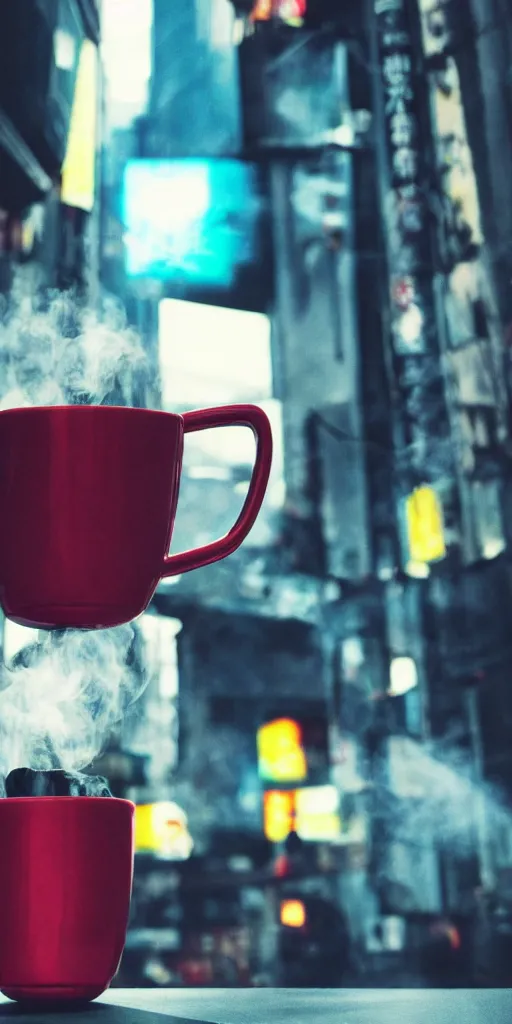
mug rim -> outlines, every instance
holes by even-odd
[[[80,801],[88,803],[101,801],[110,803],[113,802],[117,805],[124,805],[135,810],[135,803],[124,798],[97,796],[47,795],[40,795],[36,796],[28,796],[4,797],[0,798],[0,814],[2,805],[22,804],[35,803],[40,804],[41,800],[53,803],[65,803]]]
[[[71,405],[39,405],[18,407],[0,410],[0,417],[42,413],[69,413],[79,412],[83,414],[85,410],[96,413],[100,410],[109,415],[113,413],[135,414],[146,417],[162,417],[183,420],[183,414],[154,409],[127,406],[88,404],[76,404]]]

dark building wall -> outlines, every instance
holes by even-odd
[[[360,400],[360,357],[355,302],[355,257],[348,214],[339,240],[322,227],[322,189],[336,197],[337,189],[346,187],[348,204],[351,196],[351,175],[346,163],[339,157],[323,168],[321,161],[293,165],[275,163],[272,170],[272,190],[276,263],[276,338],[280,353],[279,396],[282,400],[286,458],[285,465],[289,513],[295,530],[303,523],[308,544],[298,553],[299,571],[325,573],[349,579],[362,579],[369,571],[365,456]],[[319,192],[319,220],[308,222],[301,212],[302,196],[309,195],[314,205],[316,188]],[[323,536],[324,550],[319,550],[318,531]]]
[[[324,690],[322,650],[316,629],[294,621],[261,620],[253,618],[197,611],[187,618],[186,628],[180,638],[182,653],[186,653],[190,670],[188,678],[192,690],[210,697],[219,696],[259,699],[284,698],[306,700],[317,700],[323,698]]]
[[[195,609],[183,617],[184,627],[178,639],[180,682],[180,761],[175,780],[176,799],[185,807],[196,834],[207,842],[212,828],[239,828],[262,833],[261,787],[257,777],[257,728],[272,717],[311,715],[326,722],[327,711],[324,658],[318,631],[297,622],[264,620]],[[248,802],[243,799],[244,792],[253,798]]]

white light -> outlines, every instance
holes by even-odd
[[[177,643],[176,639],[183,627],[182,621],[174,618],[158,615],[150,612],[144,614],[140,620],[140,626],[147,648],[148,662],[158,674],[158,688],[160,696],[165,699],[172,699],[176,697],[179,691],[179,677]]]
[[[37,642],[39,634],[38,630],[25,627],[14,622],[7,618],[4,623],[3,648],[4,663],[7,664],[24,648],[33,643]]]
[[[296,810],[297,816],[303,816],[327,814],[338,812],[340,799],[339,794],[335,786],[327,784],[326,785],[314,787],[307,787],[296,791]]]
[[[140,618],[140,624],[143,635],[150,642],[158,641],[163,635],[166,638],[175,638],[182,631],[183,625],[181,621],[174,618],[158,615],[151,612],[147,612]]]
[[[235,484],[233,489],[235,493],[244,497],[247,495],[250,485],[250,481],[240,481]]]
[[[164,409],[174,410],[178,407],[185,407],[242,402],[260,402],[272,396],[271,322],[269,318],[263,314],[173,299],[163,299],[159,305],[159,359]]]
[[[393,658],[390,667],[390,688],[388,692],[390,696],[401,696],[407,693],[416,687],[418,682],[417,669],[416,664],[413,658],[404,656]]]
[[[206,40],[212,49],[219,51],[229,51],[233,43],[233,33],[236,20],[233,8],[227,0],[207,0],[204,4],[205,15],[203,19],[206,29]]]
[[[240,45],[243,41],[245,34],[245,28],[243,19],[237,18],[233,25],[233,31],[232,42],[235,47]]]
[[[494,538],[496,539],[485,541],[483,548],[483,557],[487,560],[492,560],[499,556],[505,549],[505,543],[503,539]]]
[[[343,148],[350,148],[354,145],[355,137],[352,125],[346,124],[342,124],[330,133],[330,140],[337,145]]]
[[[179,584],[182,578],[182,574],[178,574],[173,576],[163,578],[160,582],[157,589],[160,590],[160,588],[168,588]]]
[[[343,664],[345,669],[358,669],[364,664],[364,656],[363,647],[361,639],[357,637],[353,637],[343,641],[342,648],[342,656]]]
[[[216,480],[226,482],[231,479],[231,473],[230,469],[225,467],[203,466],[190,466],[187,470],[186,474],[190,479],[199,480]]]
[[[420,339],[422,332],[424,320],[423,313],[417,305],[412,304],[400,318],[398,324],[398,330],[402,340],[407,345],[414,345]]]
[[[429,564],[410,560],[405,567],[405,572],[409,577],[419,579],[427,579],[430,575],[430,569]]]
[[[54,34],[54,48],[55,64],[59,69],[67,71],[72,71],[75,65],[76,51],[75,41],[72,35],[58,28]]]

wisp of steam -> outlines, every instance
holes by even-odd
[[[23,767],[47,771],[58,768],[75,771],[85,768],[101,750],[110,733],[121,722],[129,707],[141,695],[146,683],[146,674],[130,658],[135,638],[135,629],[131,624],[110,629],[90,632],[68,631],[44,634],[42,641],[23,650],[17,664],[3,667],[0,697],[0,775],[3,779],[14,768]]]
[[[32,406],[78,404],[103,404],[114,391],[117,404],[133,405],[135,388],[139,377],[147,371],[147,357],[138,334],[127,323],[125,313],[117,300],[108,296],[103,298],[99,311],[79,307],[68,294],[58,293],[42,299],[35,299],[18,287],[14,291],[0,321],[0,351],[3,362],[0,384],[0,409]]]
[[[141,667],[129,667],[136,629],[128,625],[102,631],[47,633],[40,642],[25,650],[17,663],[0,669],[0,795],[6,794],[2,782],[11,770],[21,767],[42,770],[63,769],[75,772],[87,766],[102,749],[109,735],[145,687],[148,676]],[[8,302],[0,312],[0,409],[46,405],[101,404],[115,397],[116,404],[133,405],[137,376],[147,372],[146,355],[137,333],[128,326],[123,309],[115,299],[103,298],[99,313],[79,306],[72,297],[61,293],[34,299],[18,280]]]

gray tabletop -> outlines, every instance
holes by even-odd
[[[435,991],[431,990],[362,990],[320,991],[264,990],[133,990],[112,990],[95,1003],[84,1009],[57,1015],[40,1011],[30,1014],[0,997],[0,1021],[10,1018],[21,1024],[28,1022],[40,1024],[58,1020],[83,1024],[162,1024],[166,1021],[177,1024],[194,1021],[206,1024],[325,1024],[444,1024],[508,1024],[512,1021],[512,990]]]

